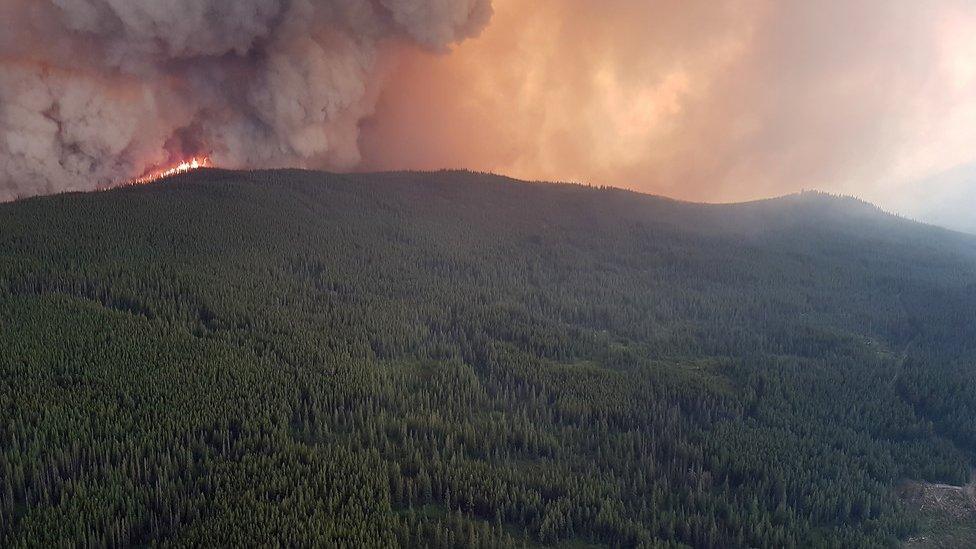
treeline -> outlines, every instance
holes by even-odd
[[[960,483],[968,479],[975,443],[976,245],[880,214],[862,204],[818,195],[742,207],[697,206],[572,185],[529,185],[477,174],[442,173],[341,176],[287,171],[244,174],[209,170],[141,188],[31,200],[0,206],[0,545],[253,544],[484,547],[585,543],[618,546],[888,546],[918,529],[891,489],[904,478]]]

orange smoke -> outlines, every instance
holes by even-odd
[[[744,200],[814,188],[855,194],[885,202],[919,177],[976,159],[972,45],[976,30],[976,6],[959,0],[822,2],[766,0],[721,0],[714,2],[611,0],[494,0],[495,18],[480,38],[461,44],[451,55],[438,58],[417,50],[404,54],[390,76],[373,118],[361,126],[362,170],[464,168],[499,172],[527,179],[584,181],[625,187],[692,200],[715,201]]]

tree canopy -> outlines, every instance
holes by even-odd
[[[812,193],[741,205],[688,204],[609,188],[529,183],[469,172],[342,175],[297,171],[230,172],[203,170],[144,187],[31,199],[0,206],[0,545],[256,544],[469,547],[576,544],[677,547],[886,546],[915,532],[917,521],[892,490],[899,479],[965,483],[976,451],[976,239],[902,220],[855,200]]]

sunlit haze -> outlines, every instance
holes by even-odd
[[[582,181],[620,186],[697,201],[740,201],[815,188],[862,197],[905,215],[976,231],[967,219],[976,201],[976,179],[959,168],[976,160],[976,3],[962,1],[892,2],[885,0],[849,2],[754,1],[728,2],[542,0],[534,2],[495,0],[495,18],[480,38],[463,43],[448,57],[414,51],[396,68],[362,137],[366,169],[464,167],[495,171],[529,179]]]
[[[795,0],[680,1],[610,0],[382,0],[244,0],[231,4],[218,0],[76,0],[0,0],[0,200],[66,191],[102,188],[172,169],[201,156],[226,169],[291,167],[345,171],[458,168],[490,171],[533,180],[566,180],[629,188],[694,201],[742,201],[813,189],[855,195],[907,216],[971,231],[976,133],[976,5],[970,0],[815,2]]]

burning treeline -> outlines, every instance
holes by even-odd
[[[405,44],[440,51],[481,31],[492,15],[490,0],[121,0],[2,0],[0,43],[0,200],[68,190],[86,190],[118,182],[141,180],[202,158],[228,168],[289,166],[350,168],[360,160],[357,143],[359,122],[371,113],[382,84],[381,65]]]
[[[128,181],[127,184],[142,184],[149,183],[175,175],[186,173],[190,171],[211,166],[210,158],[206,157],[193,157],[188,160],[182,161],[172,167],[166,168],[153,168],[143,175]]]

